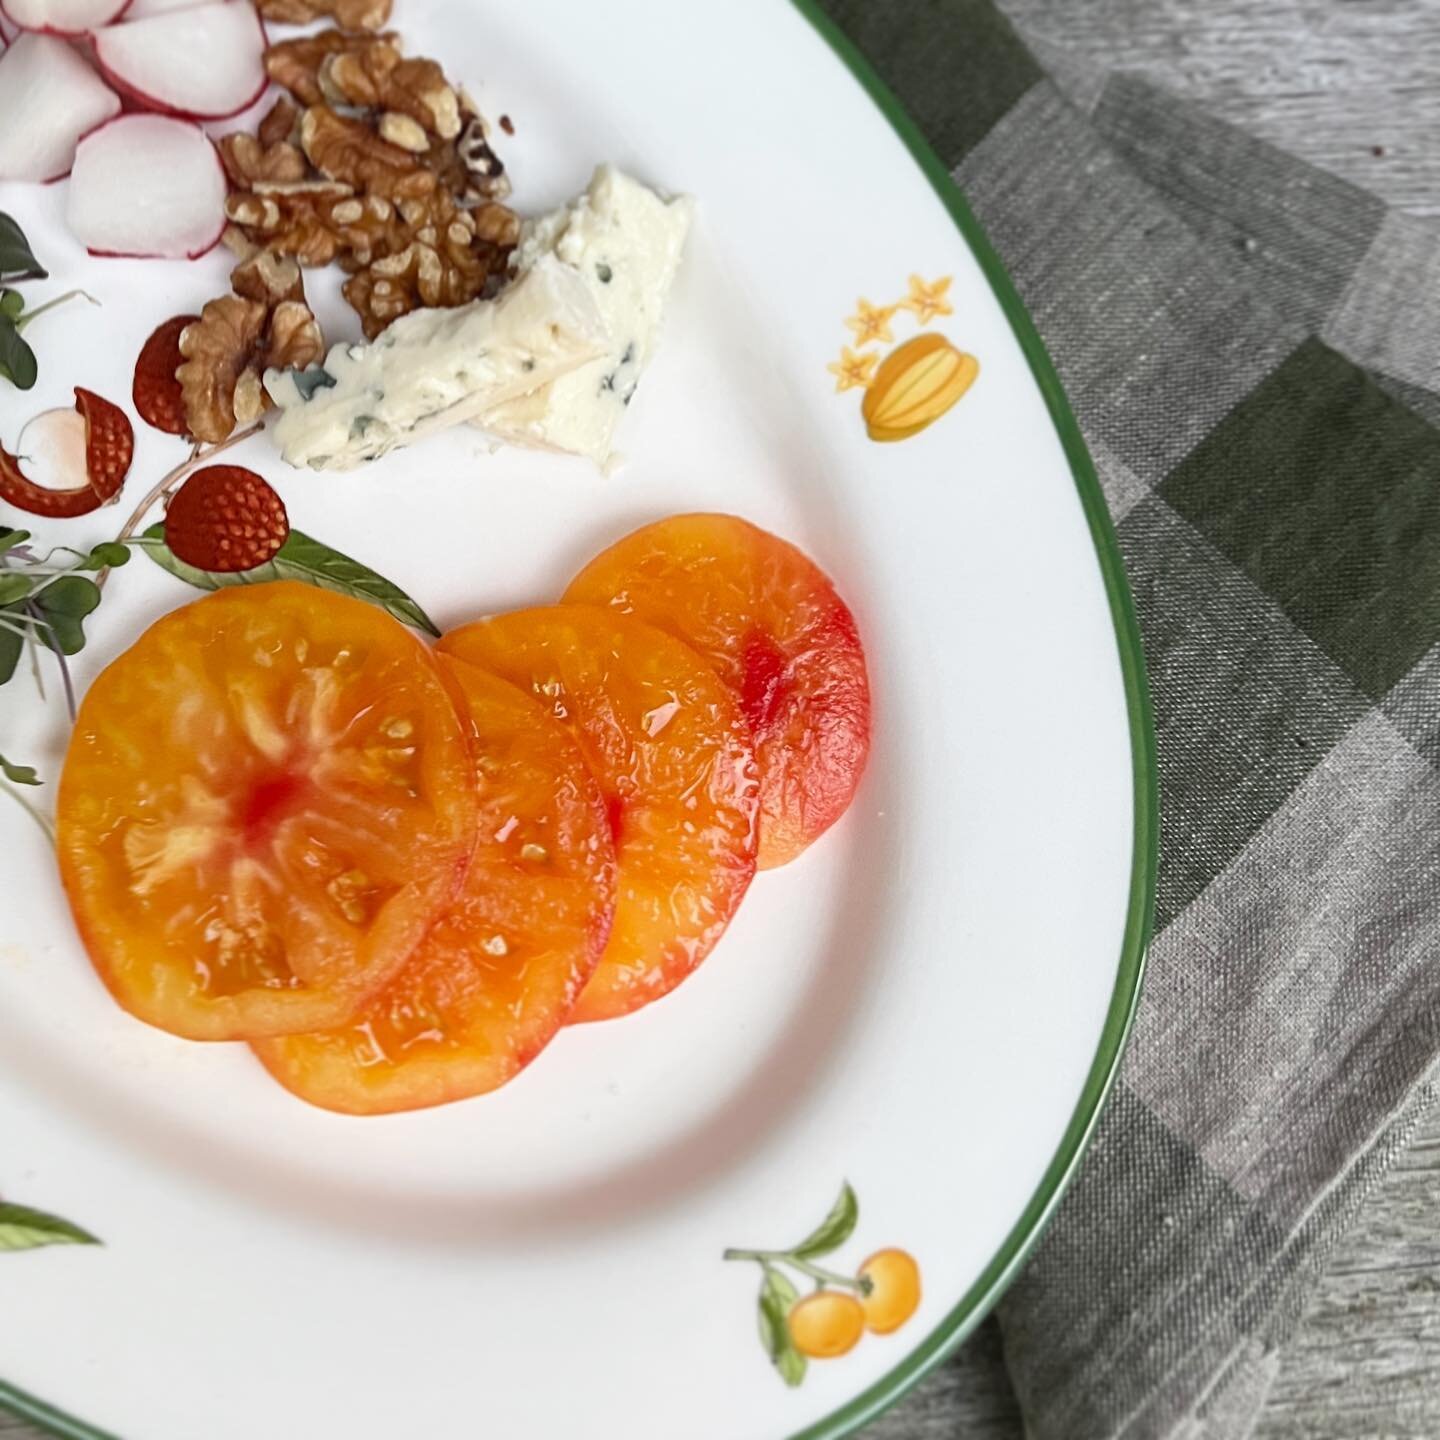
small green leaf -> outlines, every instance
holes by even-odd
[[[18,320],[25,307],[24,296],[18,291],[11,289],[0,289],[0,314],[11,320]]]
[[[33,387],[38,376],[38,365],[33,350],[20,334],[13,319],[0,315],[0,377],[8,379],[20,390],[28,390]]]
[[[53,582],[35,596],[33,603],[42,613],[49,626],[49,636],[64,655],[74,655],[84,648],[83,620],[100,604],[101,593],[93,582],[78,575],[66,575]]]
[[[788,1313],[799,1298],[794,1285],[783,1273],[767,1265],[757,1304],[760,1338],[770,1360],[787,1385],[798,1386],[806,1374],[807,1362],[794,1347],[788,1327]]]
[[[98,571],[105,568],[117,568],[126,564],[130,558],[130,549],[127,545],[116,542],[103,542],[93,547],[87,556],[78,561],[74,568],[81,571]]]
[[[789,1252],[797,1258],[806,1259],[826,1254],[838,1248],[850,1237],[858,1220],[858,1202],[852,1187],[845,1182],[831,1210],[817,1228]]]
[[[0,555],[29,540],[31,536],[30,532],[9,527],[0,526]]]
[[[13,675],[23,652],[24,641],[21,635],[8,628],[0,628],[0,686],[9,681]],[[1,619],[4,612],[0,612]]]
[[[46,279],[48,273],[39,263],[32,252],[25,234],[17,222],[7,214],[0,212],[0,277],[7,280]]]
[[[0,754],[0,773],[11,783],[30,786],[38,786],[42,783],[33,767],[16,764],[8,760]]]
[[[0,607],[9,606],[23,600],[30,595],[37,582],[33,577],[17,572],[0,573]]]
[[[178,578],[198,588],[213,591],[229,585],[262,583],[282,579],[295,580],[378,605],[403,623],[438,638],[440,631],[415,601],[388,580],[358,562],[293,529],[273,561],[249,571],[228,574],[207,572],[188,565],[174,556],[165,543],[163,522],[148,528],[136,541],[151,559]]]
[[[28,1207],[0,1202],[0,1253],[21,1251],[57,1244],[100,1244],[95,1237],[74,1224],[55,1216]]]

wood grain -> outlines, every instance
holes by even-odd
[[[1082,104],[1092,102],[1106,70],[1131,69],[1416,214],[1440,215],[1440,4],[1433,0],[999,0],[1043,62]],[[1299,1334],[1288,1350],[1254,1440],[1357,1440],[1361,1437],[1428,1440],[1440,1435],[1440,1113],[1436,1109],[1409,1150],[1371,1198],[1313,1298]],[[988,1322],[964,1350],[866,1433],[880,1440],[1023,1440],[1019,1412],[1003,1368],[998,1330]],[[0,1413],[3,1440],[44,1440],[39,1432]]]

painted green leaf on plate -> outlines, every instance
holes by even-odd
[[[852,1233],[858,1220],[858,1201],[850,1184],[846,1182],[827,1216],[815,1230],[790,1251],[793,1256],[803,1259],[827,1254],[845,1243]]]
[[[176,557],[165,544],[163,522],[150,526],[137,541],[151,559],[176,577],[200,589],[214,591],[224,586],[261,583],[278,580],[295,580],[376,604],[405,624],[438,638],[441,632],[420,606],[397,586],[363,564],[298,531],[292,531],[273,560],[252,570],[226,574],[209,572],[192,567]]]
[[[52,1245],[71,1244],[100,1244],[95,1237],[79,1227],[59,1217],[21,1205],[0,1202],[0,1253],[23,1251]]]
[[[789,1311],[799,1298],[796,1288],[784,1273],[766,1265],[758,1302],[758,1321],[762,1344],[776,1369],[787,1385],[796,1386],[803,1382],[808,1362],[793,1346],[787,1322]]]

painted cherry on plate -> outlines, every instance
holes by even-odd
[[[604,951],[614,907],[615,861],[606,808],[598,785],[567,728],[520,688],[472,666],[443,658],[471,722],[479,805],[477,843],[463,890],[402,970],[345,1025],[328,1031],[257,1042],[256,1053],[276,1080],[315,1105],[350,1114],[379,1114],[432,1106],[488,1092],[512,1079],[541,1052],[561,1027]]]
[[[759,866],[770,869],[794,859],[841,816],[852,800],[869,756],[871,705],[865,657],[854,618],[827,576],[795,546],[735,516],[693,513],[669,518],[636,530],[591,561],[569,585],[566,602],[603,605],[651,623],[685,641],[708,660],[739,699],[754,735],[761,790]]]
[[[575,1021],[603,1020],[629,1013],[665,995],[688,976],[719,941],[755,873],[757,789],[750,740],[737,704],[704,661],[686,645],[638,620],[590,606],[561,605],[511,613],[467,625],[443,637],[440,652],[491,671],[529,690],[569,726],[605,794],[617,853],[617,901],[610,941],[573,1014]]]
[[[437,662],[416,637],[373,605],[299,584],[283,582],[221,590],[162,618],[94,681],[82,705],[62,775],[56,813],[61,874],[79,931],[98,972],[122,1007],[155,1026],[192,1039],[245,1039],[338,1025],[396,971],[457,892],[474,844],[476,807],[469,741]]]
[[[199,320],[199,315],[177,315],[158,327],[148,338],[137,359],[132,386],[132,398],[136,411],[147,424],[165,432],[183,436],[189,433],[182,388],[175,374],[184,358],[180,350],[180,338],[187,326]]]

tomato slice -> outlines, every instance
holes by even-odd
[[[425,644],[376,607],[293,582],[224,589],[164,617],[96,679],[82,705],[57,797],[61,873],[81,935],[97,970],[122,1007],[155,1026],[193,1039],[251,1038],[336,1025],[397,970],[459,888],[475,839],[476,807],[470,746],[446,680]]]
[[[453,632],[440,641],[441,652],[487,669],[528,689],[569,725],[606,797],[617,853],[617,902],[609,944],[570,1019],[587,1022],[626,1014],[664,995],[692,972],[720,938],[754,874],[757,791],[750,740],[738,706],[707,664],[686,645],[636,620],[593,607],[554,606],[486,619]]]
[[[452,669],[473,720],[479,799],[478,844],[461,894],[402,968],[346,1025],[324,1032],[255,1042],[256,1054],[280,1083],[315,1105],[352,1114],[387,1113],[435,1105],[495,1090],[523,1069],[557,1033],[598,962],[610,929],[615,893],[614,853],[603,796],[569,730],[522,690],[477,668],[441,657]]]
[[[736,516],[691,513],[647,525],[611,546],[582,570],[565,593],[565,602],[603,605],[646,621],[686,642],[710,662],[740,700],[755,738],[761,797],[759,867],[772,868],[794,859],[842,815],[853,799],[868,758],[871,730],[871,700],[865,659],[854,618],[823,571],[794,546]]]

